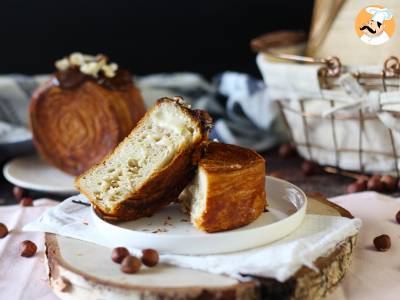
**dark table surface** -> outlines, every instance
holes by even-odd
[[[311,176],[304,176],[301,171],[301,166],[303,159],[296,155],[286,158],[279,157],[277,149],[273,149],[263,154],[267,161],[267,173],[279,173],[279,177],[289,181],[297,185],[307,193],[319,193],[327,197],[331,197],[339,195],[345,194],[347,186],[354,181],[354,179],[340,175],[322,173]],[[4,205],[15,204],[16,202],[12,194],[13,185],[7,182],[1,175],[0,180],[0,205]],[[30,195],[35,199],[43,197],[47,197],[52,199],[61,200],[66,197],[56,195],[46,194],[39,192],[30,191]]]

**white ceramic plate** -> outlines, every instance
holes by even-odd
[[[73,194],[77,192],[74,186],[74,177],[63,172],[50,165],[46,162],[37,156],[28,156],[13,159],[4,166],[3,171],[4,177],[13,184],[27,189],[63,195]]]
[[[272,177],[266,177],[266,188],[268,200],[268,212],[264,212],[256,221],[244,227],[229,231],[208,234],[198,230],[188,222],[189,217],[182,213],[177,205],[171,205],[153,216],[133,221],[114,224],[104,221],[92,210],[92,217],[95,225],[101,234],[113,244],[133,248],[154,248],[164,253],[185,254],[212,254],[238,251],[258,247],[275,241],[284,237],[293,231],[301,224],[306,211],[307,199],[303,191],[291,183]]]

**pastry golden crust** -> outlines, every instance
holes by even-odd
[[[38,89],[32,98],[30,106],[30,126],[33,134],[33,138],[36,148],[43,158],[56,167],[72,175],[78,175],[97,163],[117,145],[132,129],[145,113],[145,107],[140,92],[131,82],[124,84],[123,89],[111,89],[99,84],[92,80],[84,80],[78,85],[71,88],[64,88],[54,83],[57,79],[53,78]]]
[[[237,228],[248,224],[257,219],[264,210],[266,206],[265,177],[265,162],[264,158],[255,152],[238,146],[213,142],[209,142],[205,147],[203,156],[199,163],[197,179],[197,189],[195,192],[197,196],[192,193],[191,197],[198,197],[195,204],[192,199],[191,208],[191,218],[194,225],[201,230],[208,232],[217,232]]]
[[[176,199],[181,192],[194,176],[197,165],[201,155],[201,144],[208,139],[208,134],[211,124],[211,119],[206,112],[198,110],[192,110],[178,101],[167,98],[164,98],[157,101],[156,105],[147,113],[127,137],[117,147],[113,152],[108,155],[98,164],[77,178],[76,185],[80,192],[86,196],[93,205],[96,211],[104,218],[111,221],[121,221],[137,219],[141,217],[150,216]],[[85,186],[84,182],[88,180],[98,169],[110,163],[111,158],[118,156],[127,145],[137,139],[141,133],[147,121],[159,111],[163,110],[159,107],[164,104],[176,106],[181,113],[186,116],[197,130],[197,135],[188,143],[182,144],[175,152],[171,160],[159,170],[151,170],[150,174],[145,181],[133,187],[131,191],[120,201],[117,202],[110,207],[105,205],[101,200],[95,196],[93,192]]]

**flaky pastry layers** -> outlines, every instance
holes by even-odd
[[[78,78],[82,81],[72,87],[64,88],[58,84],[55,77],[39,88],[33,96],[30,105],[30,125],[33,135],[34,144],[43,158],[56,167],[72,175],[78,175],[97,163],[117,145],[132,129],[145,113],[145,108],[140,92],[135,86],[129,76],[126,82],[116,88],[112,88],[99,84],[95,81],[84,78]]]
[[[259,217],[266,207],[267,203],[266,199],[265,182],[265,162],[264,158],[255,152],[238,146],[219,143],[217,142],[210,142],[205,144],[204,152],[198,166],[197,174],[194,179],[179,197],[180,202],[184,211],[190,213],[191,217],[191,222],[199,229],[208,232],[217,232],[237,228],[249,224]]]

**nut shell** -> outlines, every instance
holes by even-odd
[[[365,190],[365,185],[361,183],[357,182],[355,182],[353,183],[349,185],[348,184],[347,191],[349,193],[355,193],[360,192]]]
[[[121,267],[121,271],[125,273],[131,274],[136,273],[140,270],[141,266],[141,260],[134,256],[128,255],[122,260]]]
[[[1,223],[0,224],[0,238],[3,238],[7,236],[9,232],[7,226],[5,224]]]
[[[393,176],[389,175],[385,175],[381,177],[381,180],[384,186],[385,190],[390,191],[394,191],[396,188],[397,182],[395,178]]]
[[[121,263],[124,258],[130,254],[127,248],[123,247],[117,247],[112,250],[111,259],[116,263]]]
[[[22,198],[25,194],[25,189],[24,191],[21,187],[15,186],[13,188],[13,194],[16,200],[18,200],[22,199]]]
[[[296,148],[291,144],[282,144],[279,148],[278,153],[281,158],[287,158],[293,156],[296,152]]]
[[[311,176],[316,174],[320,172],[321,170],[319,165],[311,161],[307,160],[304,160],[301,166],[302,173],[306,176]]]
[[[400,224],[400,210],[399,210],[396,215],[395,217],[397,222]]]
[[[369,177],[362,175],[357,178],[356,183],[360,185],[363,189],[364,190],[368,189],[367,188],[367,182],[368,184]]]
[[[382,234],[382,235],[375,237],[373,241],[375,248],[379,251],[386,251],[390,249],[391,245],[391,241],[390,236],[386,234]]]
[[[20,205],[25,207],[32,206],[33,206],[33,199],[30,197],[25,197],[20,200]]]
[[[157,265],[159,261],[159,252],[153,249],[145,249],[143,250],[142,251],[142,255],[141,260],[144,265],[148,267],[153,267]]]
[[[24,257],[31,257],[35,255],[37,250],[37,247],[32,241],[26,240],[22,242],[20,246],[20,255]]]
[[[383,190],[384,188],[383,182],[381,181],[381,177],[379,176],[374,175],[368,180],[367,187],[368,190],[376,191],[378,192]]]

